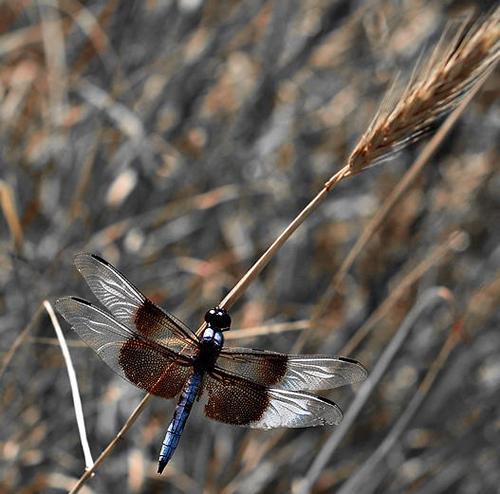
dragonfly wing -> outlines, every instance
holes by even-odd
[[[55,305],[57,309],[78,334],[115,372],[138,387],[156,395],[166,398],[172,398],[180,393],[185,383],[193,373],[192,358],[185,355],[180,355],[170,349],[144,337],[117,321],[113,317],[84,300],[74,297],[66,297],[58,300]]]
[[[326,425],[336,425],[342,420],[342,412],[336,404],[326,399],[299,392],[268,388],[216,367],[213,371],[209,372],[205,378],[204,387],[207,397],[205,408],[205,414],[210,418],[225,423],[263,429],[280,428],[299,428]]]
[[[220,368],[263,385],[291,391],[332,389],[337,387],[362,381],[366,378],[367,373],[363,366],[357,361],[341,357],[332,357],[321,355],[291,355],[280,353],[242,348],[225,348],[220,353],[217,364]]]
[[[198,349],[198,340],[195,334],[179,319],[159,307],[146,297],[122,274],[106,261],[95,254],[80,253],[74,258],[75,265],[82,275],[97,299],[109,310],[116,320],[147,337],[161,342],[175,350],[190,354],[194,354]]]

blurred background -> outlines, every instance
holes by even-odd
[[[471,9],[487,12],[496,2],[410,0],[334,1],[193,0],[101,1],[52,0],[3,0],[0,7],[0,352],[6,366],[0,380],[0,493],[55,493],[69,490],[85,469],[66,370],[50,319],[39,307],[43,300],[71,294],[95,300],[72,265],[76,252],[95,252],[111,262],[152,299],[196,329],[206,310],[219,302],[272,241],[341,166],[370,121],[384,93],[399,70],[408,76],[422,51],[437,42],[448,20]],[[288,352],[342,354],[360,360],[370,372],[417,300],[431,287],[445,286],[456,301],[422,315],[350,428],[313,483],[313,493],[332,493],[355,474],[394,428],[431,368],[439,374],[423,391],[422,402],[365,483],[354,492],[499,493],[500,477],[500,347],[499,148],[500,118],[498,69],[485,83],[432,160],[383,223],[331,297],[331,281],[360,234],[422,148],[413,145],[394,160],[343,181],[287,243],[232,309],[233,329],[261,328],[254,337],[233,335],[228,344]],[[194,408],[175,457],[162,476],[156,474],[157,455],[176,402],[153,398],[131,430],[84,488],[89,493],[288,493],[295,489],[336,428],[283,431],[251,431],[212,422]],[[61,320],[78,377],[91,450],[96,458],[121,427],[144,393],[118,378]],[[323,394],[347,410],[356,393],[351,387]],[[362,328],[369,328],[358,344],[350,344]]]

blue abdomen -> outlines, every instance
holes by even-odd
[[[180,440],[181,435],[190,412],[197,395],[201,383],[202,377],[201,373],[195,372],[187,382],[182,392],[177,406],[163,442],[159,458],[158,473],[161,473],[172,456]]]

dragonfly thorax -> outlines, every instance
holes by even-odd
[[[214,328],[209,324],[204,331],[200,339],[200,351],[197,357],[196,362],[200,369],[205,371],[213,368],[224,342],[222,331],[217,328]]]
[[[201,338],[201,342],[203,346],[209,347],[211,346],[219,350],[222,348],[224,340],[223,336],[222,331],[217,328],[213,328],[212,326],[208,325],[204,331]]]

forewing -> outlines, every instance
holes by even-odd
[[[57,300],[55,305],[57,309],[78,334],[115,372],[135,385],[153,394],[166,398],[172,398],[180,392],[193,371],[191,357],[179,355],[165,347],[145,338],[131,330],[88,302],[74,297],[67,297]]]
[[[323,398],[299,392],[284,390],[272,389],[216,368],[205,376],[204,391],[207,395],[207,402],[205,406],[205,412],[207,416],[215,420],[225,423],[263,429],[280,428],[299,428],[326,425],[336,425],[342,420],[342,412],[336,404]]]
[[[194,333],[181,321],[171,314],[165,311],[156,305],[146,297],[114,267],[106,261],[98,256],[92,254],[80,253],[74,259],[75,265],[82,275],[96,297],[111,313],[119,322],[149,338],[162,342],[174,350],[193,355],[198,350],[198,340]]]
[[[321,390],[334,388],[363,381],[367,377],[367,372],[361,364],[354,360],[338,357],[331,357],[320,355],[290,355],[279,353],[241,348],[229,348],[225,347],[221,352],[217,361],[217,365],[225,370],[265,386],[270,386],[292,391],[307,390]]]

